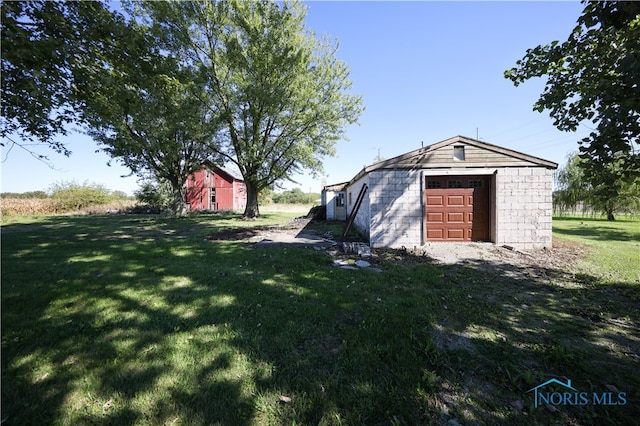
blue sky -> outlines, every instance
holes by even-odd
[[[350,66],[354,93],[362,95],[366,109],[357,124],[347,128],[347,140],[338,142],[336,156],[324,159],[325,177],[328,184],[350,180],[363,166],[373,163],[378,155],[388,158],[458,135],[464,135],[540,157],[563,164],[568,153],[578,149],[577,141],[590,131],[583,125],[574,134],[557,131],[547,113],[533,112],[532,106],[544,88],[544,80],[535,79],[516,88],[502,73],[525,55],[526,49],[555,40],[565,41],[584,8],[579,2],[307,2],[307,26],[319,36],[326,35],[340,40],[338,57]],[[73,153],[69,158],[46,151],[54,168],[34,159],[16,146],[11,152],[2,151],[2,192],[21,192],[46,189],[53,183],[62,181],[93,182],[132,194],[138,187],[137,177],[122,178],[130,172],[113,161],[108,167],[109,156],[94,152],[99,148],[89,137],[76,133],[64,139]],[[320,192],[320,178],[302,175],[293,177],[299,184],[285,183],[286,188],[300,187],[304,191]]]

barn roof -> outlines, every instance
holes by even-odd
[[[408,169],[443,168],[442,164],[434,165],[430,161],[434,152],[450,145],[466,145],[475,147],[483,150],[488,151],[523,162],[523,165],[529,163],[530,166],[556,169],[558,164],[544,159],[474,139],[463,136],[456,136],[440,142],[385,160],[370,165],[363,168],[350,182],[354,182],[370,172],[378,170],[391,169]],[[462,164],[456,164],[455,167],[466,167]],[[487,164],[488,168],[494,166]]]
[[[215,166],[215,169],[222,172],[227,174],[227,175],[235,180],[242,181],[243,181],[243,178],[239,171],[218,166]]]

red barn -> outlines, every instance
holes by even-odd
[[[246,203],[246,187],[242,178],[223,168],[215,166],[211,169],[204,167],[188,177],[186,185],[186,201],[191,211],[204,210],[244,210]]]

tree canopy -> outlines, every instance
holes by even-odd
[[[157,179],[170,182],[174,190],[174,212],[184,213],[183,187],[188,174],[209,161],[234,163],[242,174],[247,187],[248,200],[245,217],[259,216],[258,193],[302,170],[322,172],[322,157],[334,154],[335,143],[344,136],[346,126],[356,122],[362,110],[361,97],[350,94],[349,68],[336,57],[337,42],[317,37],[304,26],[305,8],[299,1],[286,2],[229,0],[188,2],[125,2],[126,15],[111,10],[103,2],[4,2],[2,8],[2,137],[16,133],[22,141],[37,141],[69,156],[69,150],[55,138],[68,132],[70,123],[82,125],[106,152],[139,174],[152,173]]]
[[[582,163],[586,161],[576,153],[572,153],[567,158],[567,163],[556,171],[555,175],[554,208],[560,211],[571,210],[575,211],[579,206],[583,212],[590,211],[605,214],[609,220],[614,220],[617,213],[639,214],[640,210],[640,180],[628,181],[600,182],[594,186],[585,179]],[[615,185],[615,196],[611,196],[610,185]]]
[[[239,169],[247,186],[248,199],[245,217],[259,216],[258,195],[260,191],[302,169],[318,172],[322,170],[321,157],[334,154],[335,143],[343,136],[347,125],[355,122],[362,110],[360,97],[347,93],[351,86],[347,65],[336,58],[337,45],[325,39],[319,39],[304,27],[305,8],[298,2],[286,2],[279,4],[267,0],[250,2],[232,0],[223,2],[212,1],[163,3],[139,2],[136,10],[146,17],[165,42],[165,48],[179,57],[182,61],[198,68],[199,76],[206,80],[206,90],[201,93],[212,115],[220,117],[222,125],[216,133],[216,152]]]
[[[47,158],[34,145],[46,146],[57,152],[69,155],[71,151],[56,138],[68,133],[70,124],[78,123],[82,100],[77,98],[74,91],[77,80],[77,71],[98,61],[101,53],[110,51],[112,41],[119,26],[116,15],[107,9],[105,3],[100,2],[2,1],[0,32],[2,105],[1,110],[0,135],[3,139],[2,144],[16,144],[24,148],[37,158]]]
[[[77,88],[85,102],[82,115],[88,126],[88,134],[101,145],[101,149],[139,175],[153,175],[158,182],[166,182],[171,186],[173,194],[172,212],[180,217],[187,213],[183,188],[189,175],[215,159],[215,152],[212,148],[217,125],[218,117],[212,115],[200,98],[205,87],[192,68],[179,62],[168,52],[162,51],[161,46],[146,26],[130,22],[117,44],[118,48],[105,55],[102,68],[95,67],[85,70],[84,83]]]
[[[545,89],[533,108],[539,111],[548,110],[559,130],[574,131],[584,121],[596,126],[590,134],[579,142],[580,157],[584,160],[580,165],[584,171],[584,177],[595,187],[602,183],[607,184],[610,190],[609,199],[617,196],[615,181],[633,182],[640,174],[640,2],[604,2],[586,2],[583,13],[578,20],[578,24],[564,43],[554,41],[550,44],[529,49],[522,60],[517,61],[516,67],[505,71],[505,76],[511,80],[516,86],[533,77],[547,77]]]

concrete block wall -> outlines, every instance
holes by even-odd
[[[422,203],[420,179],[421,175],[419,170],[380,170],[369,173],[370,227],[370,247],[388,247],[397,248],[403,246],[407,247],[420,246],[422,237]]]
[[[542,167],[500,168],[496,175],[495,209],[497,228],[495,234],[495,243],[501,245],[505,244],[520,249],[538,249],[552,246],[552,193],[553,171]]]

